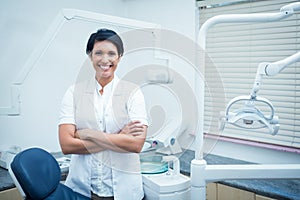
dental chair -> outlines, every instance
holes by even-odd
[[[42,199],[49,200],[56,200],[60,199],[67,200],[85,200],[90,199],[74,191],[60,182],[61,178],[61,173],[60,168],[57,161],[51,154],[44,150],[39,148],[30,148],[19,153],[15,156],[10,166],[9,171],[10,174],[21,194],[27,200],[31,199],[38,200]]]

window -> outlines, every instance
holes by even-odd
[[[221,77],[225,93],[225,103],[228,103],[232,98],[243,95],[249,95],[251,91],[254,81],[258,64],[262,62],[274,62],[283,59],[300,51],[300,12],[299,12],[283,20],[275,22],[243,24],[218,24],[211,28],[208,32],[206,40],[206,48],[208,55],[211,59],[212,63],[207,59],[205,67],[205,74],[206,82],[214,83],[216,70],[212,66],[213,63]],[[278,134],[274,136],[269,134],[267,129],[242,129],[226,124],[226,127],[222,135],[237,138],[255,141],[300,148],[300,61],[286,68],[279,74],[271,77],[263,76],[262,84],[258,95],[270,100],[274,106],[275,110],[275,115],[279,116],[280,128]],[[211,1],[198,1],[200,17],[199,21],[201,26],[207,19],[216,15],[225,14],[236,14],[278,12],[282,6],[299,1],[283,0],[256,1],[246,1],[208,6],[201,6]],[[218,113],[225,110],[225,106],[211,99],[222,98],[218,91],[218,84],[212,84],[214,88],[206,88],[205,95],[204,132],[211,134],[218,134],[218,121],[214,119],[215,109]]]

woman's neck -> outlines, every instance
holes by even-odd
[[[108,78],[99,77],[101,78],[96,77],[97,82],[103,87],[104,87],[113,80],[114,76],[112,76]]]

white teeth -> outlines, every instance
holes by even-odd
[[[106,70],[110,68],[110,66],[100,66],[101,69]]]

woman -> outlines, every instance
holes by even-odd
[[[146,136],[148,122],[147,121],[144,98],[137,86],[129,82],[121,80],[115,75],[115,71],[124,52],[122,39],[113,31],[106,29],[101,29],[91,35],[87,44],[86,52],[89,57],[96,75],[89,80],[84,80],[76,84],[68,89],[63,99],[61,109],[61,113],[59,125],[59,139],[62,150],[64,154],[72,154],[68,177],[65,184],[77,192],[94,199],[139,200],[143,198],[142,178],[140,172],[139,153],[143,146]]]

